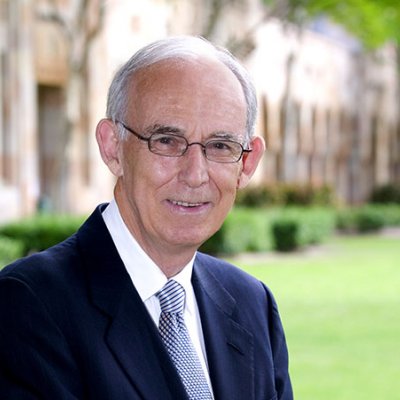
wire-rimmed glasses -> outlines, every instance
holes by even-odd
[[[202,147],[203,153],[207,160],[220,163],[236,163],[241,159],[244,153],[248,153],[252,151],[251,149],[245,149],[241,143],[230,139],[220,138],[214,138],[204,143],[196,142],[189,143],[185,137],[177,134],[156,132],[147,137],[144,136],[136,132],[121,121],[115,121],[121,124],[124,128],[134,135],[139,139],[147,142],[149,150],[153,153],[161,156],[172,157],[179,157],[184,155],[189,147],[193,145],[198,145]]]

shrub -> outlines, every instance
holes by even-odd
[[[387,184],[378,187],[374,189],[369,200],[373,203],[384,204],[393,203],[400,204],[400,186],[392,184]]]
[[[19,240],[3,236],[0,236],[0,268],[5,265],[13,261],[18,258],[22,257],[23,255],[24,244]]]
[[[337,229],[347,232],[361,232],[359,233],[375,231],[379,230],[384,227],[395,226],[400,226],[400,205],[392,204],[385,205],[381,204],[371,204],[358,207],[348,208],[337,211],[336,225]]]
[[[273,237],[274,249],[278,251],[285,252],[296,250],[300,247],[299,225],[298,221],[293,220],[284,218],[285,219],[279,219],[272,223],[272,228],[271,226]]]
[[[252,187],[239,191],[236,201],[236,204],[241,206],[248,207],[284,206],[313,206],[317,205],[322,206],[328,206],[333,205],[335,201],[332,188],[326,185],[322,186],[317,186],[293,184],[285,184],[261,185]]]
[[[298,227],[296,240],[298,243],[297,248],[314,244],[318,244],[324,241],[334,231],[335,225],[335,213],[333,209],[314,207],[290,207],[286,208],[282,208],[280,212],[279,219],[277,219],[278,223],[288,221],[295,222]]]
[[[238,206],[249,207],[262,207],[280,204],[281,202],[279,187],[276,185],[261,185],[257,186],[252,186],[245,189],[238,191],[235,204]]]
[[[305,186],[293,184],[287,184],[282,186],[281,185],[281,190],[282,196],[281,196],[284,205],[292,206],[299,205],[304,206],[313,204],[313,188],[309,186]]]
[[[383,228],[385,224],[384,218],[380,212],[376,208],[368,207],[364,207],[359,209],[355,216],[355,222],[357,231],[361,233],[377,231]]]
[[[228,253],[225,249],[226,245],[225,244],[225,237],[226,225],[223,225],[217,232],[204,243],[203,243],[199,249],[199,251],[209,254],[213,254],[214,255],[222,253]]]
[[[267,230],[268,225],[272,219],[275,213],[275,209],[246,208],[236,207],[228,216],[220,230],[203,244],[199,250],[211,254],[234,254],[251,251],[265,251],[271,249],[272,245],[270,236]]]
[[[344,208],[346,209],[342,209],[338,210],[336,217],[336,228],[340,231],[349,233],[355,231],[356,229],[356,216],[355,209],[349,208]]]
[[[294,220],[299,227],[298,236],[299,246],[303,246],[322,242],[327,236],[331,234],[335,226],[335,213],[333,209],[310,207],[258,208],[253,208],[235,207],[228,216],[220,231],[208,240],[199,250],[213,254],[232,254],[251,251],[255,252],[268,251],[274,248],[274,242],[272,229],[272,225],[275,221],[286,220]]]
[[[22,245],[22,251],[23,255],[33,252],[43,250],[55,244],[64,240],[76,231],[83,221],[82,217],[62,215],[46,214],[41,214],[22,220],[4,225],[0,228],[0,235],[4,236],[8,238],[18,240]]]
[[[328,237],[332,234],[335,228],[335,219],[336,215],[334,209],[314,207],[315,208],[297,209],[300,221],[302,245],[318,244],[323,242]]]
[[[381,215],[384,221],[385,226],[395,226],[400,227],[400,204],[384,204],[386,205],[381,204],[377,205],[378,204],[374,205],[369,205],[369,207],[373,207],[377,209]]]
[[[327,185],[319,186],[306,185],[292,184],[286,184],[281,186],[281,197],[283,205],[296,206],[330,206],[334,205],[335,201],[333,191],[331,187]]]

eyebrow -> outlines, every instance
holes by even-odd
[[[239,141],[239,142],[244,139],[241,136],[228,131],[219,131],[212,133],[209,138],[210,139],[216,138],[230,140],[235,141]]]
[[[155,124],[155,125],[149,127],[144,130],[150,134],[152,134],[156,133],[161,134],[166,133],[180,135],[184,136],[184,131],[180,128],[168,125]]]
[[[185,131],[181,128],[175,126],[158,124],[155,124],[145,129],[145,133],[146,132],[151,135],[156,133],[161,134],[167,133],[168,134],[173,134],[181,136],[185,136]],[[216,139],[222,139],[234,141],[241,142],[245,139],[240,135],[238,135],[229,131],[216,131],[211,133],[207,138],[206,141]]]

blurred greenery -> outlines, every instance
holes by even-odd
[[[338,210],[336,220],[336,225],[339,230],[350,232],[366,232],[380,229],[384,227],[400,227],[400,204],[367,204],[362,206],[345,208]]]
[[[400,183],[397,184],[390,183],[381,185],[374,188],[371,194],[370,199],[370,203],[381,204],[400,204]]]
[[[354,400],[377,399],[400,399],[400,383],[398,379],[398,363],[400,328],[399,312],[400,308],[400,238],[381,235],[347,236],[333,237],[316,250],[281,255],[271,254],[263,259],[242,257],[230,260],[266,283],[276,296],[287,337],[290,355],[290,367],[296,400]]]
[[[24,255],[24,243],[18,239],[10,238],[4,235],[0,235],[0,269],[5,265]]]
[[[299,23],[303,23],[310,19],[320,16],[327,16],[353,34],[363,43],[366,48],[374,49],[389,41],[400,44],[400,9],[398,0],[317,0],[263,0],[265,4],[275,9],[279,9],[286,8],[286,12],[280,17]]]
[[[384,227],[400,227],[400,204],[370,204],[359,207],[338,209],[332,207],[310,206],[250,207],[236,206],[228,216],[220,230],[200,247],[201,251],[212,254],[236,254],[246,252],[264,252],[274,249],[286,251],[306,248],[311,245],[324,243],[337,230],[353,233],[377,231]],[[0,265],[4,265],[13,260],[31,253],[42,250],[62,241],[75,232],[84,220],[84,216],[77,216],[46,214],[40,214],[28,218],[8,223],[0,227]],[[276,226],[286,226],[295,225],[293,229],[293,237],[280,233]],[[292,244],[288,246],[290,240]]]
[[[253,207],[289,206],[333,206],[337,203],[332,187],[327,185],[317,186],[306,184],[293,184],[277,182],[269,184],[266,183],[255,186],[250,186],[245,189],[239,191],[236,198],[235,204],[240,206]]]
[[[235,207],[233,211],[229,214],[221,229],[200,248],[201,251],[213,254],[235,254],[243,252],[260,252],[270,250],[274,247],[273,225],[279,221],[285,220],[295,221],[298,226],[297,248],[311,244],[321,243],[333,232],[335,224],[335,211],[333,208],[315,207],[299,207],[292,206],[290,207],[256,208],[246,207]]]
[[[299,225],[296,220],[284,218],[286,219],[276,220],[272,225],[272,233],[274,240],[274,249],[278,251],[293,251],[298,249],[300,245],[299,234]]]
[[[37,214],[37,215],[5,224],[0,227],[0,260],[4,263],[36,251],[40,251],[52,246],[57,243],[63,241],[77,230],[85,218],[80,216],[49,214]]]
[[[213,254],[237,254],[243,252],[258,252],[269,251],[275,248],[279,250],[287,249],[286,243],[282,243],[287,235],[281,235],[273,229],[275,225],[287,225],[288,222],[296,225],[293,250],[299,248],[304,248],[308,246],[323,243],[337,230],[349,233],[363,233],[380,230],[386,227],[400,227],[400,204],[368,204],[363,206],[348,208],[341,208],[310,206],[262,207],[257,208],[236,206],[228,216],[221,229],[202,246],[199,250]]]

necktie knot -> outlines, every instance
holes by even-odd
[[[183,313],[185,298],[185,290],[177,281],[173,280],[169,280],[161,290],[156,294],[159,299],[161,310],[164,313]]]

